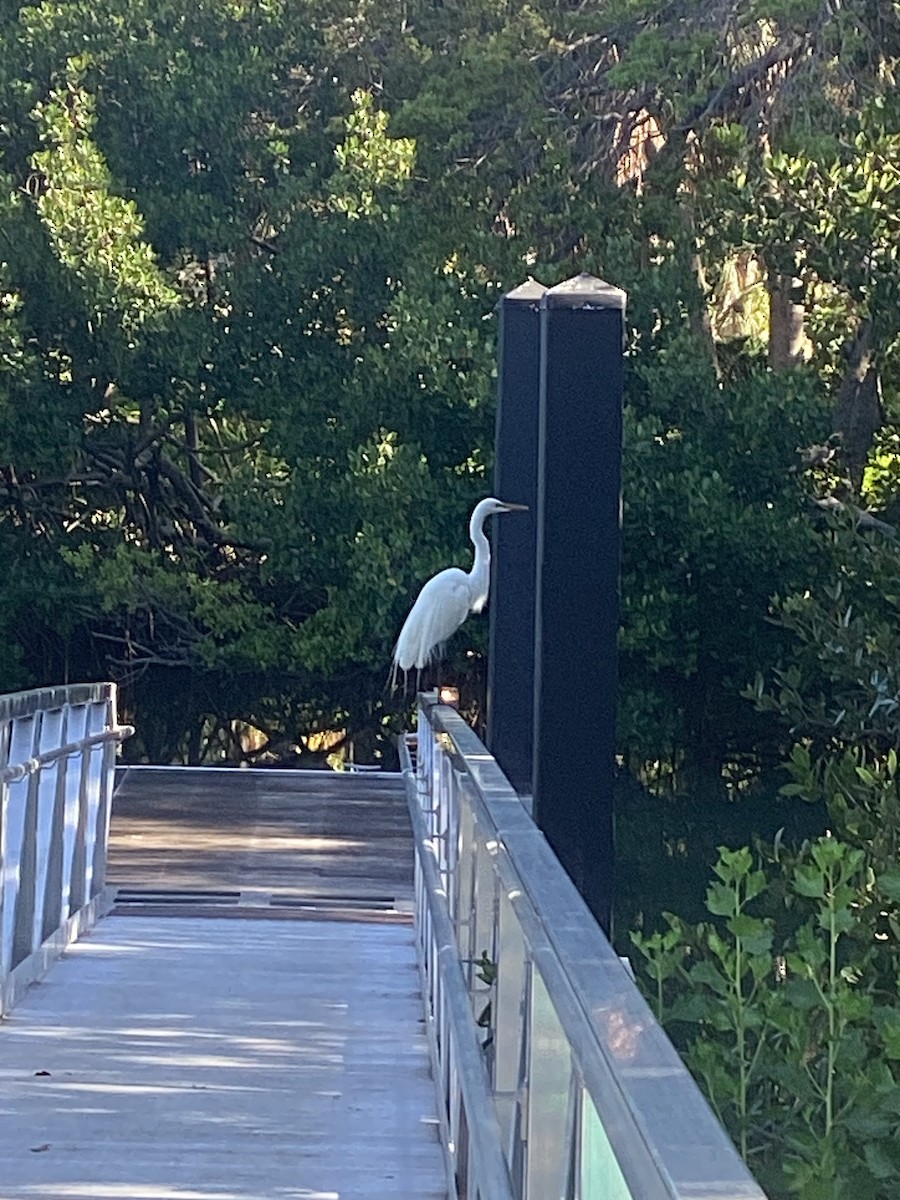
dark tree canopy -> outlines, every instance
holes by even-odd
[[[724,0],[705,6],[636,0],[586,5],[245,0],[74,0],[4,8],[0,39],[0,542],[7,567],[0,605],[0,682],[6,689],[86,675],[118,677],[143,733],[133,752],[166,759],[325,752],[345,734],[360,757],[382,752],[405,702],[384,692],[392,639],[422,578],[466,554],[467,509],[490,489],[496,299],[531,273],[549,285],[584,268],[629,291],[621,749],[633,763],[756,751],[775,726],[740,699],[743,688],[782,656],[789,634],[767,621],[770,599],[814,584],[829,554],[810,516],[810,501],[893,516],[896,481],[898,104],[894,83],[900,33],[892,3]],[[456,669],[477,699],[485,623],[471,622],[454,645]],[[797,454],[836,431],[842,436],[833,462],[809,465]]]

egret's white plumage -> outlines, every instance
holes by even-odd
[[[469,573],[455,566],[441,571],[424,584],[403,625],[394,650],[392,679],[395,683],[398,672],[419,671],[440,656],[443,645],[463,623],[470,612],[480,613],[488,600],[490,572],[490,547],[483,528],[486,520],[491,514],[525,510],[527,506],[508,503],[490,497],[481,501],[474,509],[469,524],[469,532],[474,548],[474,563]]]

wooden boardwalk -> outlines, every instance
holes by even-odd
[[[124,771],[116,795],[109,856],[109,880],[136,901],[147,891],[168,893],[167,903],[176,903],[183,892],[186,901],[232,903],[242,897],[245,906],[317,906],[331,912],[411,911],[413,846],[402,783],[397,776],[355,775],[325,771],[213,770],[134,768]]]
[[[114,804],[111,876],[129,891],[120,905],[65,957],[0,1026],[0,1199],[5,1200],[406,1200],[444,1200],[447,1190],[408,907],[412,853],[401,785],[397,778],[337,777],[323,773],[185,771],[130,771]]]

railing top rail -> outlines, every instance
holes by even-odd
[[[58,709],[66,705],[77,705],[97,703],[109,699],[115,692],[115,685],[108,682],[98,682],[56,686],[0,695],[0,722],[27,717],[39,711]]]
[[[104,730],[64,744],[35,756],[20,761],[0,770],[0,781],[5,783],[25,777],[58,760],[75,754],[83,750],[108,741],[122,742],[134,734],[135,730],[132,725],[117,725]]]
[[[632,1193],[645,1199],[694,1200],[701,1196],[724,1200],[765,1200],[662,1028],[545,839],[498,765],[456,710],[437,703],[434,695],[420,694],[420,708],[466,780],[477,819],[497,847],[496,860],[510,894],[519,893],[515,907],[563,1029]]]

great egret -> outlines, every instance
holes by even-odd
[[[419,671],[439,657],[444,644],[463,623],[469,614],[481,612],[488,600],[490,572],[490,548],[483,526],[489,515],[516,511],[527,511],[527,505],[504,502],[490,496],[475,506],[470,519],[469,532],[474,548],[474,564],[469,572],[453,567],[442,570],[424,584],[403,625],[394,650],[391,683],[396,684],[398,672],[406,673],[413,668]]]

